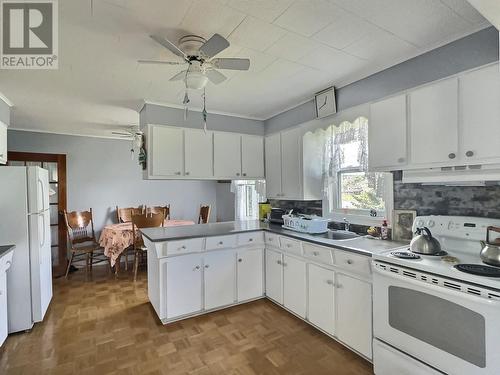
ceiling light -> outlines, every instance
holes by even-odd
[[[188,71],[186,75],[185,81],[187,88],[192,89],[198,90],[204,88],[208,81],[208,79],[204,74],[199,71]]]

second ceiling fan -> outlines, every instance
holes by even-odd
[[[250,60],[245,58],[215,58],[215,56],[230,46],[230,44],[225,38],[218,34],[214,34],[211,38],[207,40],[200,36],[194,35],[186,35],[179,39],[178,46],[167,39],[156,35],[151,35],[151,38],[167,49],[184,60],[181,62],[154,60],[139,60],[138,63],[156,64],[179,65],[190,64],[187,68],[170,78],[170,81],[174,81],[183,80],[187,88],[192,89],[203,89],[209,80],[215,84],[221,83],[228,78],[216,69],[241,70],[248,70],[250,65]]]

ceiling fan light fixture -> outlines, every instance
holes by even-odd
[[[186,74],[185,82],[186,80],[186,86],[190,89],[200,90],[201,89],[205,87],[208,81],[208,79],[202,72],[198,71],[191,71]]]

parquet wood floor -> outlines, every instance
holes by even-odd
[[[60,279],[54,280],[54,296],[44,322],[36,325],[31,332],[11,335],[0,350],[0,374],[166,374],[170,375],[185,374],[201,375],[216,374],[252,375],[257,374],[312,374],[359,375],[372,374],[372,366],[366,361],[305,323],[268,301],[261,300],[165,326],[160,323],[147,299],[147,279],[145,273],[140,274],[137,283],[132,282],[132,273],[121,275],[117,280],[100,267],[95,267],[92,279],[86,280],[84,273],[80,271],[71,275],[69,280]]]

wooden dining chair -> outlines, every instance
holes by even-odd
[[[109,264],[109,258],[104,255],[104,249],[100,246],[96,240],[94,230],[92,208],[87,211],[76,211],[68,212],[64,209],[64,216],[70,248],[71,254],[67,267],[65,277],[67,278],[71,266],[74,261],[85,259],[87,272],[92,270],[92,265],[97,263],[106,262]]]
[[[146,212],[147,214],[151,214],[164,213],[165,220],[170,220],[170,204],[166,204],[165,206],[156,206],[146,207]]]
[[[143,262],[144,255],[147,250],[146,246],[145,246],[139,229],[143,228],[162,227],[165,219],[164,212],[147,214],[137,215],[132,215],[132,230],[133,236],[134,258],[134,280],[136,282],[139,263],[139,256]]]
[[[198,219],[198,224],[205,224],[209,222],[211,207],[210,205],[200,205],[200,207]]]
[[[119,208],[117,205],[116,207],[117,220],[119,224],[120,223],[131,222],[132,216],[133,215],[139,215],[143,213],[144,211],[143,206],[135,207]]]

